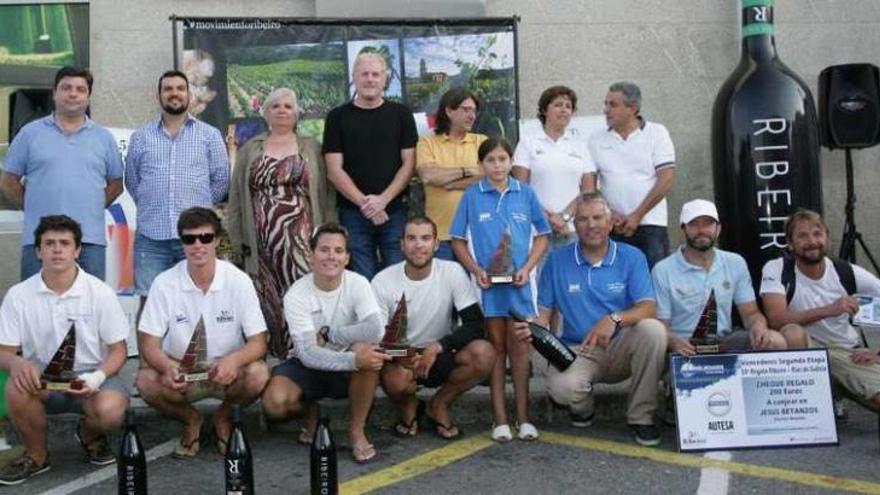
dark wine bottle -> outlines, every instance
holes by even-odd
[[[537,352],[546,359],[549,363],[562,372],[568,369],[575,360],[576,356],[574,352],[559,339],[553,332],[546,328],[533,322],[528,322],[530,332],[532,339],[532,345]],[[525,317],[511,311],[510,315],[514,320],[522,322],[526,321]]]
[[[310,482],[312,495],[338,495],[337,459],[335,445],[331,431],[328,416],[322,415],[314,433],[313,439],[310,451]]]
[[[786,244],[783,224],[786,217],[799,206],[822,212],[822,192],[819,157],[818,121],[813,98],[806,84],[778,58],[775,46],[773,0],[742,0],[742,38],[741,59],[738,66],[721,87],[714,103],[712,119],[712,144],[714,191],[722,228],[720,243],[722,248],[740,253],[747,261],[753,282],[759,282],[763,264],[770,259],[780,256]]]
[[[241,425],[241,410],[238,404],[232,406],[231,413],[231,419],[232,427],[227,445],[227,451],[224,461],[226,495],[251,495],[255,493],[254,487],[253,462],[251,450]]]
[[[129,408],[126,412],[126,421],[125,428],[122,438],[120,450],[117,460],[118,494],[123,495],[148,495],[147,483],[146,460],[144,450],[136,429],[135,412]]]

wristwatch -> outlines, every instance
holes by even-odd
[[[573,219],[573,215],[569,213],[565,212],[564,211],[561,215],[561,219],[562,217],[563,221],[568,222],[572,220]]]
[[[326,341],[330,340],[328,339],[329,335],[330,327],[326,325],[323,325],[318,331],[318,335],[324,339]]]
[[[608,314],[609,320],[610,318],[615,325],[615,329],[619,328],[621,326],[622,320],[621,316],[616,312],[611,312],[613,313]]]

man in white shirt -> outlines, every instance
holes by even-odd
[[[822,347],[828,349],[832,377],[858,400],[875,409],[880,408],[880,356],[865,347],[859,333],[849,321],[859,308],[857,295],[880,297],[880,279],[862,268],[827,256],[828,229],[819,213],[807,210],[798,210],[785,221],[786,239],[791,256],[769,260],[763,268],[760,292],[770,325],[778,327],[787,324],[802,325],[808,334],[801,347]]]
[[[460,436],[461,432],[451,420],[448,409],[454,399],[489,376],[496,357],[493,346],[485,338],[484,320],[473,285],[462,267],[455,262],[433,258],[439,247],[436,224],[430,218],[417,216],[406,220],[401,247],[406,261],[390,266],[377,274],[372,283],[385,322],[395,314],[402,297],[406,303],[406,344],[420,350],[414,358],[403,358],[385,364],[381,376],[382,387],[400,409],[400,418],[392,431],[396,436],[411,437],[417,433],[419,415],[423,414],[438,436],[447,440]],[[427,403],[417,402],[415,395],[418,385],[439,389]],[[456,329],[458,316],[463,322]]]
[[[230,411],[232,404],[248,405],[260,395],[269,377],[268,368],[263,360],[267,347],[266,326],[255,289],[249,276],[226,261],[218,260],[216,251],[222,230],[219,217],[212,209],[193,207],[181,213],[176,226],[186,259],[157,276],[150,289],[138,329],[139,349],[144,362],[135,383],[143,399],[150,405],[182,422],[184,427],[179,446],[171,454],[177,458],[192,458],[199,452],[202,416],[192,403],[208,397],[214,397],[222,401],[214,416],[213,423],[218,449],[225,456],[227,438],[231,430]],[[199,326],[204,327],[205,356],[210,363],[207,380],[187,382],[181,369],[181,363]]]
[[[673,144],[666,128],[661,124],[644,120],[640,115],[641,103],[641,90],[632,82],[619,82],[611,85],[605,98],[604,111],[608,129],[596,131],[589,139],[589,150],[598,170],[599,187],[611,206],[613,212],[614,238],[640,248],[647,257],[649,268],[667,256],[669,249],[667,204],[666,197],[673,187],[675,180],[675,154]]]
[[[280,420],[295,416],[303,417],[305,425],[297,441],[308,445],[318,419],[315,401],[325,398],[349,398],[351,410],[349,432],[353,461],[360,463],[368,462],[378,454],[367,438],[364,429],[379,379],[379,372],[385,362],[391,359],[376,346],[382,334],[381,313],[367,278],[346,269],[350,256],[348,231],[343,227],[332,223],[318,227],[310,240],[313,272],[296,281],[284,297],[284,310],[293,346],[291,357],[272,370],[272,377],[262,396],[262,408],[269,419]]]
[[[83,415],[76,429],[76,436],[85,451],[89,462],[96,465],[105,465],[116,461],[107,442],[106,433],[122,425],[128,402],[128,390],[123,381],[116,376],[126,359],[127,320],[113,290],[100,280],[81,269],[75,262],[82,245],[82,232],[78,223],[66,215],[42,216],[34,234],[37,255],[42,263],[41,271],[9,289],[0,308],[0,368],[9,373],[6,397],[9,416],[26,451],[0,469],[0,485],[15,485],[50,468],[47,446],[47,414],[72,413]],[[76,379],[69,391],[50,391],[44,388],[46,377],[41,376],[72,328],[75,328],[75,347],[72,370]]]

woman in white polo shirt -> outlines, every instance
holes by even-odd
[[[543,91],[538,101],[538,116],[544,131],[523,137],[516,148],[512,173],[519,180],[529,183],[537,195],[552,228],[551,247],[569,243],[577,238],[573,226],[573,218],[575,201],[579,193],[596,190],[596,168],[591,157],[585,140],[568,128],[577,104],[577,94],[567,86],[552,86]]]

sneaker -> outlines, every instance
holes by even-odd
[[[539,437],[539,433],[535,426],[532,423],[526,422],[519,425],[518,432],[518,436],[519,440],[524,441],[530,441],[535,440]]]
[[[0,485],[16,485],[22,483],[31,477],[45,472],[50,469],[50,465],[48,457],[42,465],[38,465],[34,460],[25,453],[8,463],[0,469]]]
[[[585,414],[580,414],[573,412],[569,413],[571,424],[571,426],[579,428],[586,428],[590,427],[593,423],[595,413]]]
[[[494,427],[492,432],[491,437],[494,441],[501,443],[505,443],[511,441],[513,438],[512,432],[508,424],[502,424]]]
[[[98,466],[105,466],[113,463],[117,460],[109,448],[109,444],[106,435],[102,434],[90,440],[88,443],[84,442],[83,430],[84,424],[81,419],[74,434],[83,449],[90,464]]]
[[[629,426],[632,431],[634,439],[639,445],[646,446],[655,446],[660,444],[661,440],[659,431],[655,425],[640,425],[630,424]]]

